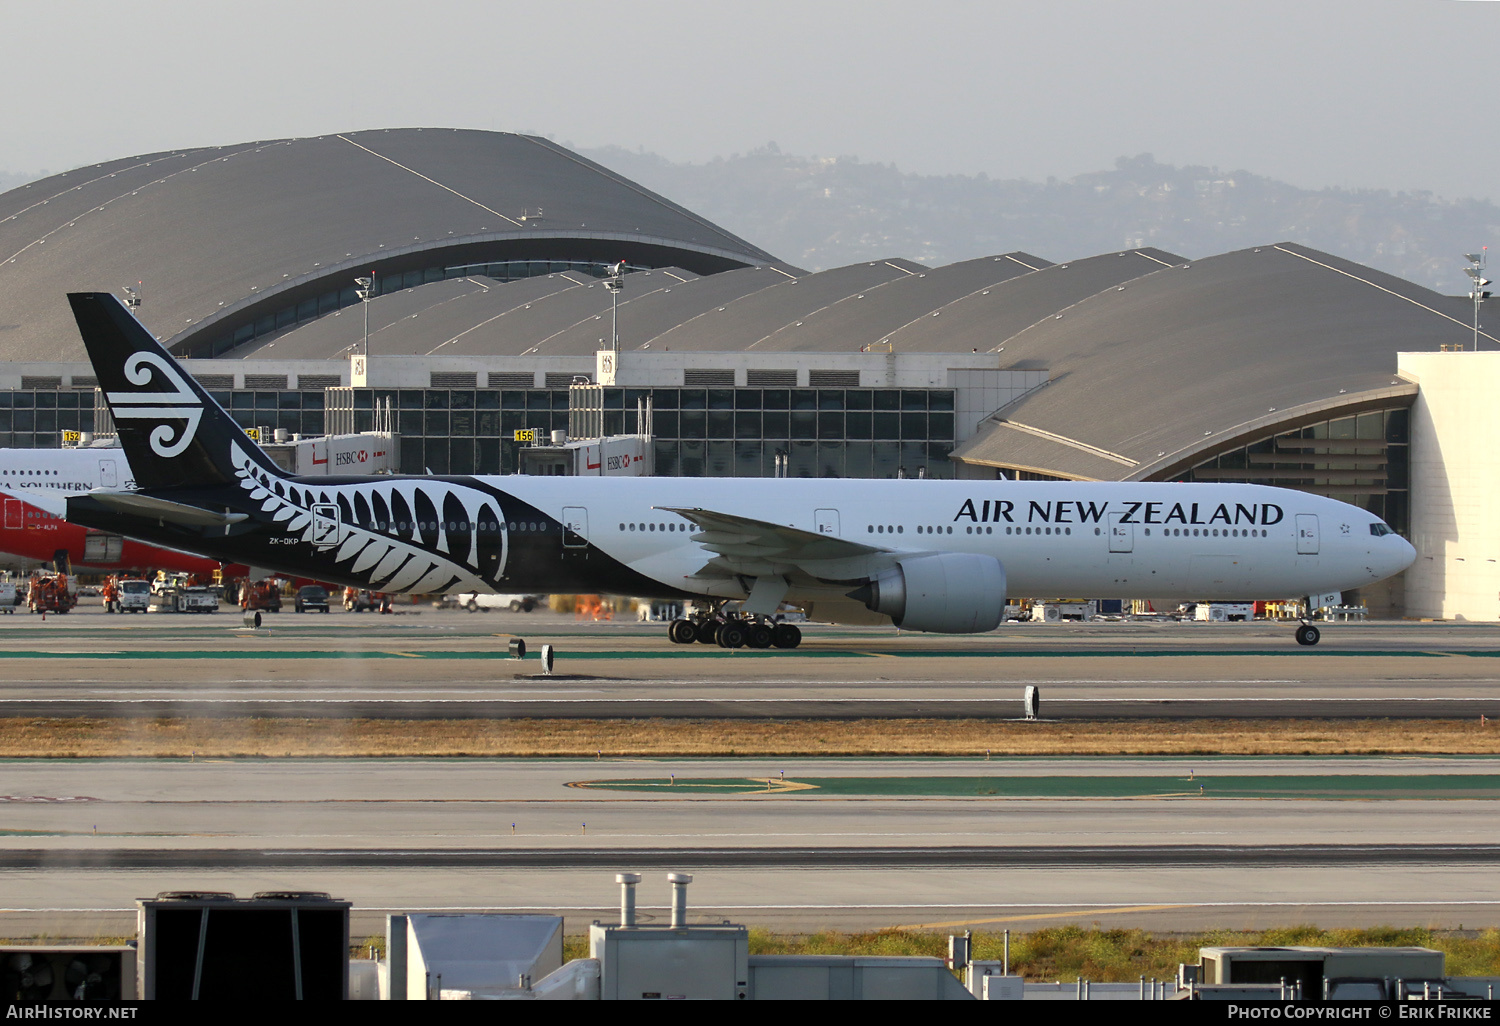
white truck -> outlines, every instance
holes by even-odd
[[[1084,621],[1091,619],[1094,613],[1094,603],[1090,600],[1050,600],[1033,603],[1031,610],[1031,621],[1036,622],[1056,623],[1067,620]]]
[[[1197,602],[1194,611],[1194,617],[1197,621],[1208,622],[1247,622],[1254,619],[1254,602]]]
[[[505,610],[512,612],[530,612],[545,601],[543,596],[527,594],[492,594],[473,592],[459,594],[455,596],[457,606],[470,612]]]
[[[150,581],[134,578],[116,579],[111,578],[106,584],[102,601],[106,612],[119,613],[149,612],[152,592]]]

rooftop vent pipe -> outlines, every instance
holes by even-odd
[[[673,886],[670,927],[675,929],[686,927],[687,899],[687,886],[692,882],[693,878],[692,874],[678,873],[668,874],[668,880]]]
[[[636,911],[635,888],[642,878],[639,873],[621,873],[616,875],[616,880],[621,886],[621,927],[632,927],[636,925]]]

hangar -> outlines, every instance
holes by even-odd
[[[1251,481],[1306,489],[1367,507],[1418,542],[1411,411],[1420,391],[1416,374],[1398,368],[1398,353],[1451,354],[1497,341],[1473,326],[1471,303],[1299,245],[1281,242],[1195,260],[1141,246],[1062,262],[1014,251],[932,268],[896,257],[809,273],[582,157],[538,137],[445,129],[404,129],[260,142],[131,157],[57,175],[0,196],[0,444],[45,447],[95,425],[94,382],[62,299],[67,290],[138,287],[141,319],[246,426],[321,433],[338,405],[348,427],[364,428],[385,402],[395,411],[406,472],[501,473],[518,469],[516,429],[566,430],[571,383],[604,383],[605,432],[627,431],[638,402],[653,404],[656,473],[706,475],[899,476]],[[1497,590],[1475,587],[1466,615],[1500,619]],[[621,260],[629,270],[617,295],[605,288],[603,264]],[[1364,599],[1373,608],[1404,609],[1399,585]],[[355,278],[374,279],[363,302]],[[598,355],[619,349],[606,372]],[[354,355],[367,358],[357,383]]]

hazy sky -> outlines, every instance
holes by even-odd
[[[1041,179],[1108,167],[1117,156],[1151,152],[1162,162],[1251,170],[1306,187],[1333,185],[1428,190],[1446,197],[1499,198],[1500,135],[1493,79],[1500,3],[1481,0],[1039,0],[968,2],[892,0],[529,2],[445,0],[352,3],[141,0],[129,3],[0,1],[7,43],[0,73],[6,91],[0,122],[0,171],[37,172],[170,148],[381,127],[442,126],[536,131],[579,146],[614,144],[697,162],[775,142],[786,152],[894,163],[906,171]]]

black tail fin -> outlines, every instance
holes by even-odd
[[[68,298],[85,345],[116,426],[116,431],[139,488],[146,489],[232,484],[246,459],[277,478],[284,476],[259,447],[143,327],[116,297],[109,293],[69,293]]]

